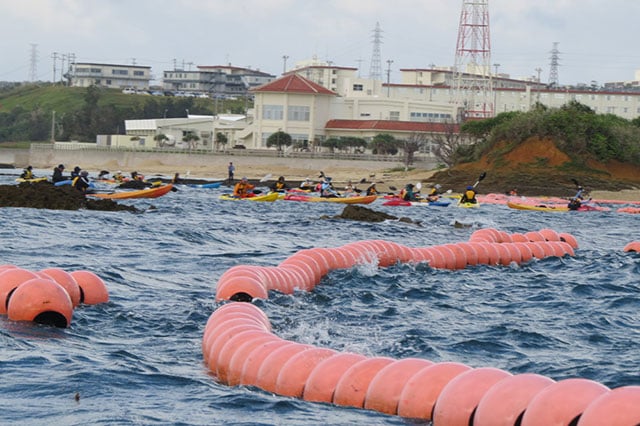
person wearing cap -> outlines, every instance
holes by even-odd
[[[233,197],[244,198],[251,197],[254,195],[252,191],[255,187],[255,186],[249,183],[247,177],[243,177],[234,187]]]
[[[419,200],[414,190],[414,186],[412,183],[409,183],[401,190],[400,194],[400,198],[401,198],[406,201],[417,201]]]
[[[462,195],[459,202],[462,204],[464,203],[477,204],[476,193],[474,186],[466,186],[466,190]]]
[[[308,178],[305,179],[305,180],[301,182],[300,187],[301,189],[306,190],[313,191],[314,187],[314,185],[312,181]]]
[[[25,168],[24,168],[22,173],[20,176],[20,178],[27,180],[29,179],[33,179],[34,177],[32,170],[32,166],[30,165],[29,165]]]
[[[72,183],[72,186],[78,190],[84,193],[86,193],[88,188],[90,187],[90,183],[88,177],[88,172],[85,170],[81,170],[79,176],[75,177]]]
[[[280,176],[276,182],[275,181],[273,185],[271,185],[270,190],[273,192],[285,192],[288,188],[288,186],[285,180],[284,176]]]
[[[68,179],[63,175],[65,168],[63,164],[59,164],[58,166],[53,169],[52,182],[54,183],[63,181]]]
[[[378,195],[378,191],[376,187],[376,183],[374,181],[366,190],[366,195]]]
[[[124,181],[125,179],[125,178],[120,170],[118,170],[113,174],[113,178],[115,181],[120,183]]]
[[[320,196],[323,197],[330,197],[328,198],[338,197],[339,195],[334,188],[332,184],[332,178],[326,176],[325,175],[324,180],[321,184],[320,191],[321,192]]]

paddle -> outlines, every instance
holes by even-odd
[[[268,181],[272,176],[272,175],[273,174],[269,173],[259,180],[260,184],[261,183]]]
[[[479,183],[486,177],[486,172],[482,172],[478,179],[473,186],[473,188],[476,188]]]

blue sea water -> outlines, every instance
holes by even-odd
[[[111,298],[107,304],[76,307],[70,328],[61,329],[0,319],[0,423],[37,425],[140,424],[213,425],[413,424],[409,420],[360,409],[315,403],[274,395],[252,387],[231,387],[218,383],[202,361],[201,344],[206,320],[218,306],[214,300],[216,280],[229,268],[241,264],[275,266],[300,249],[338,246],[365,239],[384,239],[416,248],[467,240],[476,229],[491,227],[511,233],[549,228],[574,235],[581,246],[573,257],[543,259],[518,266],[478,266],[456,271],[434,270],[425,265],[398,265],[381,269],[368,265],[330,272],[313,292],[284,295],[274,292],[269,299],[255,302],[272,321],[274,333],[289,340],[372,356],[413,357],[439,362],[456,361],[475,367],[497,367],[513,373],[536,372],[556,380],[577,377],[595,380],[612,388],[640,384],[638,354],[640,350],[640,256],[621,251],[628,242],[640,239],[639,216],[609,212],[553,213],[516,211],[500,205],[483,205],[480,209],[383,207],[379,201],[366,207],[423,222],[421,226],[392,221],[375,224],[322,218],[341,213],[341,205],[284,201],[260,203],[217,200],[224,189],[181,188],[159,199],[121,201],[145,209],[144,213],[2,209],[0,232],[2,244],[0,262],[34,270],[51,267],[92,270],[106,282]],[[456,220],[472,227],[454,228]]]

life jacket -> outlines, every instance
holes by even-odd
[[[274,184],[274,190],[278,191],[284,189],[286,185],[284,182],[278,181]]]
[[[31,170],[25,169],[22,174],[21,177],[24,179],[33,179],[33,174]]]
[[[463,202],[474,203],[476,202],[475,198],[476,192],[473,190],[468,190],[464,193]]]
[[[238,183],[237,183],[234,188],[234,195],[242,197],[247,195],[249,190],[253,189],[254,186],[248,183],[243,183],[242,181]]]

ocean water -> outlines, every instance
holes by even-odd
[[[639,216],[607,212],[553,213],[516,211],[500,205],[483,205],[480,209],[383,207],[379,201],[366,207],[423,222],[420,226],[392,221],[374,224],[320,218],[341,213],[343,206],[319,203],[219,201],[223,189],[180,188],[159,199],[122,201],[146,210],[142,213],[2,209],[0,233],[2,244],[0,262],[34,270],[51,267],[92,270],[106,282],[111,298],[107,304],[76,307],[70,328],[60,329],[29,323],[17,323],[0,316],[0,424],[32,425],[143,424],[212,425],[414,424],[409,420],[360,409],[315,403],[275,395],[252,387],[231,387],[218,383],[202,361],[201,344],[206,320],[219,305],[214,302],[216,280],[230,267],[241,264],[275,266],[298,250],[315,247],[335,247],[365,239],[385,239],[415,248],[464,241],[476,230],[488,226],[512,233],[549,228],[574,235],[581,244],[574,257],[544,259],[517,266],[478,266],[456,271],[436,270],[424,265],[396,265],[385,269],[367,265],[329,273],[313,292],[290,295],[272,293],[269,299],[255,302],[271,319],[274,333],[289,340],[370,356],[413,357],[439,362],[456,361],[475,367],[497,367],[513,373],[538,373],[556,380],[575,377],[592,379],[612,388],[640,384],[638,355],[640,348],[640,256],[621,251],[628,242],[640,239]],[[454,228],[456,220],[472,227]]]

